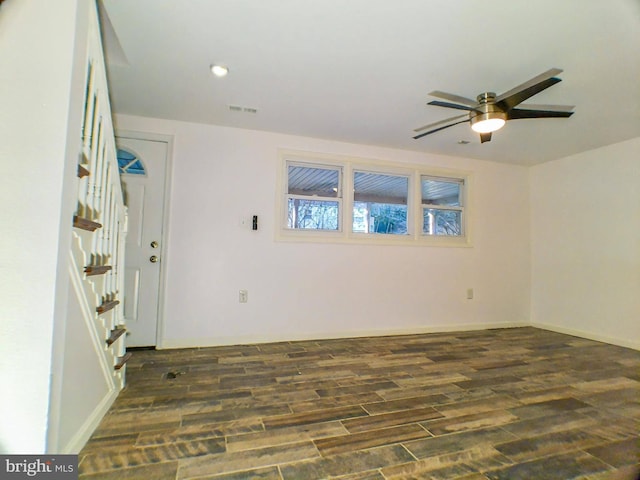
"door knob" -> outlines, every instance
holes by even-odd
[[[150,244],[151,248],[158,248],[159,244],[157,241],[152,241]]]
[[[152,263],[156,263],[160,260],[159,259],[156,255],[152,255],[149,259],[150,262]]]

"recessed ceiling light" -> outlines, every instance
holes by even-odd
[[[229,70],[226,66],[220,65],[211,65],[210,69],[213,74],[218,77],[223,77],[227,75]]]

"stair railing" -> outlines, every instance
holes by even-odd
[[[73,223],[74,227],[73,255],[83,278],[83,289],[89,309],[96,316],[92,320],[95,335],[101,342],[104,367],[110,369],[116,388],[124,386],[124,364],[129,357],[126,353],[123,303],[124,287],[124,250],[127,225],[127,218],[120,178],[102,51],[99,38],[89,42],[89,55],[84,97],[84,111],[82,129],[82,151],[79,157],[78,174],[78,203]]]

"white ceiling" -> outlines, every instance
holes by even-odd
[[[116,36],[106,36],[109,75],[113,112],[292,134],[527,165],[535,164],[640,136],[640,0],[628,0],[292,0],[103,0]],[[511,121],[483,145],[466,123],[413,141],[414,128],[464,113],[456,110],[426,105],[429,91],[440,90],[472,98],[485,91],[501,93],[553,67],[563,68],[562,82],[529,99],[529,103],[576,105],[575,114],[569,119],[531,119]],[[226,78],[214,78],[208,67],[214,63],[226,64],[231,71]],[[258,113],[229,111],[229,105],[256,108]]]

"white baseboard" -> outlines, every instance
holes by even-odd
[[[60,453],[65,454],[77,454],[82,449],[96,429],[114,402],[121,390],[116,389],[110,391],[96,407],[90,416],[89,416],[67,444],[60,449]]]
[[[294,333],[281,334],[277,332],[266,334],[227,337],[201,338],[165,339],[156,347],[160,349],[169,349],[254,344],[293,341],[301,341],[379,336],[405,335],[418,334],[454,332],[483,330],[499,328],[513,328],[531,326],[525,322],[504,322],[502,323],[465,324],[438,325],[397,329],[351,330],[345,331]]]
[[[636,350],[640,350],[640,342],[622,338],[612,337],[591,332],[561,327],[553,325],[541,323],[531,323],[530,326],[537,328],[587,339],[632,349]]]
[[[280,334],[276,332],[268,334],[207,338],[164,339],[156,348],[161,349],[168,349],[206,347],[281,342],[364,337],[373,336],[380,336],[403,335],[470,331],[503,328],[533,327],[628,348],[640,351],[640,342],[632,340],[602,335],[591,332],[561,327],[542,323],[520,322],[504,322],[500,323],[465,324],[437,325],[400,329],[350,330],[346,331],[316,332],[293,334]]]

